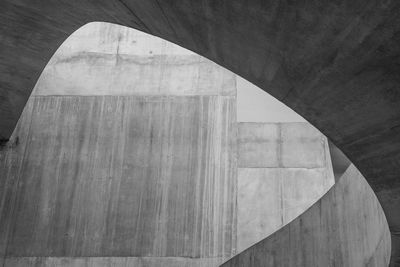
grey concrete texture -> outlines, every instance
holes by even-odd
[[[9,148],[6,153],[2,170],[5,194],[0,205],[1,235],[1,245],[6,257],[19,256],[135,256],[230,257],[236,250],[236,178],[236,148],[235,114],[236,108],[234,98],[209,96],[175,97],[153,96],[50,97],[36,96],[30,102],[16,136],[20,138],[19,144]]]
[[[244,250],[267,237],[286,225],[305,211],[320,199],[334,184],[334,180],[333,175],[327,176],[327,168],[317,168],[313,169],[301,168],[238,168],[238,207],[237,246],[239,252]]]
[[[130,2],[126,5],[120,2],[95,2],[65,3],[61,1],[40,5],[27,1],[1,1],[2,38],[1,62],[1,131],[5,139],[9,136],[36,79],[52,53],[72,31],[88,21],[101,19],[136,27],[170,39],[207,56],[241,74],[282,100],[295,109],[333,139],[360,168],[377,191],[387,213],[390,226],[393,231],[394,253],[398,251],[395,244],[399,218],[397,197],[399,190],[396,168],[397,126],[399,112],[394,90],[386,89],[397,85],[395,61],[392,56],[396,54],[396,49],[390,49],[398,24],[394,14],[398,8],[394,2],[384,4],[364,1],[341,6],[331,3],[316,9],[309,3],[296,3],[288,8],[283,2],[280,9],[271,10],[272,14],[283,12],[275,17],[294,24],[265,22],[270,6],[266,5],[259,8],[244,9],[233,3],[225,3],[224,7],[207,5],[200,6],[195,2],[179,4]],[[309,40],[309,31],[304,28],[296,28],[300,22],[289,18],[305,5],[304,14],[313,14],[310,26],[317,34]],[[229,20],[228,14],[240,10],[240,14],[254,13],[247,23],[234,24],[239,20]],[[244,42],[235,42],[238,33],[247,37]],[[362,10],[366,15],[357,21],[354,17]],[[329,28],[342,33],[338,40]],[[266,27],[265,31],[252,31],[260,25]],[[220,23],[213,24],[214,10]],[[307,22],[307,16],[297,16],[300,21]],[[193,7],[196,15],[185,16]],[[274,32],[281,33],[269,38],[265,37]],[[325,12],[331,16],[318,16]],[[250,7],[259,3],[249,2]],[[262,61],[269,57],[268,64]],[[231,27],[232,31],[222,30]],[[212,35],[218,38],[205,38]],[[335,55],[336,60],[329,60]],[[211,24],[217,27],[206,27]],[[32,20],[36,23],[26,23]],[[281,51],[275,50],[281,46]],[[200,19],[202,23],[195,23]]]
[[[58,50],[40,77],[20,124],[12,142],[1,151],[4,156],[3,167],[8,181],[15,181],[4,187],[6,196],[14,202],[4,203],[2,238],[9,246],[3,245],[6,266],[99,265],[170,266],[216,266],[235,252],[237,244],[245,248],[283,226],[265,229],[250,225],[237,230],[236,220],[248,219],[268,223],[275,219],[295,217],[323,194],[325,186],[325,169],[307,170],[282,168],[276,183],[281,188],[291,189],[271,196],[266,204],[265,198],[255,198],[252,190],[236,191],[236,169],[222,179],[214,169],[218,168],[219,156],[231,161],[220,168],[229,172],[229,168],[236,165],[236,138],[228,150],[208,141],[210,137],[223,143],[216,124],[210,120],[216,116],[216,123],[226,124],[224,117],[230,118],[226,133],[236,137],[235,109],[235,96],[225,97],[219,90],[223,84],[230,84],[229,92],[235,92],[235,86],[231,84],[233,74],[194,54],[170,43],[133,30],[114,25],[95,23],[76,32]],[[134,61],[121,66],[118,60],[101,65],[102,59],[108,60],[123,55],[144,61],[153,59],[149,51],[165,59],[198,60],[202,63],[184,67],[184,83],[169,84],[170,76],[176,77],[175,65],[167,60],[155,61],[141,72],[142,82],[138,88],[129,73]],[[188,161],[203,160],[203,156],[189,154],[195,137],[190,136],[190,143],[183,148],[170,141],[182,136],[186,145],[187,130],[194,134],[200,128],[202,133],[207,132],[207,138],[196,135],[203,146],[213,146],[206,153],[208,159],[198,168]],[[295,147],[306,140],[304,148],[310,154],[316,153],[315,145],[306,141],[316,136],[324,141],[320,133],[299,137],[286,130],[281,142],[288,142]],[[206,66],[210,81],[193,78],[190,66]],[[278,214],[259,213],[254,207],[272,206],[274,202],[285,204]],[[270,187],[275,174],[266,172],[256,185],[262,188]],[[279,129],[304,130],[312,127],[305,124],[279,125]],[[237,236],[253,237],[252,243],[237,242]],[[239,216],[235,209],[238,201],[242,211],[253,208],[253,212],[242,212]],[[119,77],[123,80],[110,86],[109,77]],[[310,192],[303,192],[302,180],[307,180]],[[231,247],[231,252],[218,254],[221,247]],[[182,84],[192,91],[174,90]],[[210,247],[219,250],[214,254],[208,255]],[[186,166],[195,173],[194,177],[185,170]],[[199,253],[192,251],[198,251],[199,242],[204,244]],[[128,50],[123,48],[132,44],[135,48]],[[93,54],[100,60],[95,60],[86,54]],[[258,177],[251,176],[251,185]],[[218,235],[221,227],[225,236]],[[188,128],[179,134],[180,127]],[[204,85],[212,85],[205,92]],[[227,184],[216,185],[226,179]],[[61,257],[76,255],[89,257]],[[258,124],[245,124],[252,128]],[[12,162],[13,157],[22,162]],[[198,120],[199,126],[191,127]],[[197,226],[191,225],[191,217]],[[174,123],[187,121],[178,126]],[[265,128],[275,126],[267,124]],[[119,257],[102,257],[106,255]]]
[[[323,196],[334,184],[334,178],[327,138],[308,123],[238,123],[238,237],[237,239],[239,252],[260,241],[290,222],[306,210]]]
[[[329,153],[327,139],[316,129],[307,123],[255,123],[250,122],[246,123],[239,123],[238,128],[238,166],[246,168],[255,167],[310,168],[318,168],[325,167],[327,162],[330,162]]]
[[[249,80],[289,106],[319,129],[337,145],[361,171],[377,194],[385,211],[392,234],[393,250],[392,265],[400,265],[400,180],[398,175],[400,168],[398,157],[400,150],[399,126],[400,122],[400,111],[398,57],[400,50],[398,39],[400,28],[400,5],[398,1],[350,0],[336,2],[330,1],[262,2],[253,0],[241,2],[224,0],[216,2],[192,0],[186,1],[84,0],[40,2],[28,0],[3,0],[0,4],[1,45],[0,50],[0,96],[0,139],[4,141],[10,137],[33,87],[45,65],[58,47],[75,30],[90,21],[105,21],[136,28],[174,42],[207,57]]]
[[[375,195],[366,181],[352,164],[335,186],[313,206],[289,224],[265,239],[224,263],[221,267],[236,266],[244,267],[253,266],[302,266],[306,267],[313,266],[350,266],[355,267],[374,266],[379,267],[389,265],[391,242],[390,233],[384,213]]]
[[[236,75],[209,60],[183,48],[161,39],[129,28],[107,23],[92,23],[74,32],[58,49],[44,69],[34,89],[34,95],[181,95],[236,95]]]

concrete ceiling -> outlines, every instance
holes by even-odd
[[[385,211],[392,234],[392,263],[400,264],[400,59],[400,2],[392,0],[269,1],[207,0],[51,0],[45,2],[38,0],[1,0],[0,8],[0,138],[7,141],[41,72],[54,52],[73,31],[90,21],[103,21],[125,25],[159,36],[205,56],[247,79],[286,104],[314,125],[333,141],[362,172],[377,195]]]

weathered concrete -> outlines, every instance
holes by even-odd
[[[1,150],[4,155],[3,165],[6,185],[1,219],[7,227],[1,227],[2,251],[7,254],[6,265],[108,265],[162,265],[216,266],[236,251],[236,168],[236,152],[235,93],[234,74],[191,52],[165,41],[131,29],[109,24],[93,23],[75,32],[59,49],[41,75],[12,142]],[[264,198],[253,198],[255,192],[242,189],[239,195],[242,210],[271,205],[275,201],[284,204],[284,209],[271,218],[259,216],[260,209],[252,213],[244,212],[239,218],[269,224],[272,220],[296,216],[323,194],[325,169],[306,170],[282,168],[285,177],[280,177],[276,184],[287,189],[281,196],[271,195],[270,203],[263,202]],[[298,151],[316,153],[315,144],[323,145],[325,139],[316,131],[310,135],[298,136],[290,133],[298,128],[301,133],[307,133],[305,124],[295,124],[291,126],[278,125],[279,132],[285,133],[277,142],[279,146],[277,158],[282,158],[282,143],[288,143],[296,148],[300,141],[307,145]],[[226,142],[226,138],[217,133],[225,124],[228,128],[225,133],[232,138],[228,148],[211,143],[212,149],[197,147],[198,154],[193,154],[190,149],[197,141],[186,131],[206,133],[206,138],[196,135],[204,146],[213,137],[218,142]],[[260,240],[284,224],[274,228],[244,227],[239,236],[255,237],[252,242]],[[144,83],[129,74],[131,70],[142,65],[137,62],[151,62],[139,72]],[[269,187],[274,175],[269,174],[258,181],[259,188]],[[308,184],[309,192],[301,192],[301,177],[316,184]],[[225,170],[228,165],[231,172],[223,178],[215,173],[215,169]],[[227,166],[219,166],[218,155],[223,159],[230,159]],[[109,60],[118,58],[122,53],[126,59],[134,57],[135,61]],[[310,167],[310,158],[305,157],[299,163]],[[55,256],[90,255],[87,259],[76,257],[54,257]],[[207,70],[207,80],[200,74],[200,69]],[[180,74],[182,78],[178,82],[169,78]],[[119,77],[124,81],[115,81],[113,88],[109,82]],[[153,50],[156,56],[167,60],[154,61]],[[136,49],[127,50],[122,48],[132,44]],[[238,244],[244,248],[249,245],[242,241]],[[293,197],[299,205],[291,206]],[[193,161],[199,159],[199,170]],[[185,130],[179,131],[182,120]],[[171,141],[183,137],[182,142]],[[104,255],[123,257],[96,257]],[[198,249],[199,242],[206,246]],[[254,127],[258,124],[244,124]]]
[[[390,256],[390,232],[382,209],[375,195],[365,180],[355,167],[351,166],[341,178],[324,197],[299,217],[280,230],[236,256],[222,265],[224,267],[232,266],[236,267],[267,266],[302,266],[306,267],[315,266],[374,266],[379,267],[388,265]]]
[[[399,53],[398,37],[400,30],[400,3],[396,1],[330,1],[262,2],[253,0],[244,2],[232,1],[143,1],[129,0],[69,1],[59,0],[45,3],[29,0],[3,0],[0,4],[1,45],[0,50],[0,88],[1,139],[9,139],[33,86],[44,67],[56,49],[73,31],[90,21],[106,21],[137,28],[170,40],[209,58],[243,76],[288,105],[318,128],[336,144],[362,172],[376,192],[385,210],[392,233],[393,249],[393,263],[400,263],[400,182],[399,178],[400,166],[398,158],[400,151],[399,126],[400,122],[399,73]]]
[[[328,154],[325,151],[329,151],[327,140],[318,130],[306,123],[239,123],[238,128],[238,161],[239,167],[243,167],[247,168],[254,167],[279,167],[294,168],[298,167],[305,168],[317,168],[326,166]]]
[[[236,95],[236,75],[228,71],[209,60],[183,48],[161,39],[129,28],[107,23],[92,23],[79,29],[64,42],[51,59],[42,73],[34,89],[34,95],[177,95],[181,96],[190,95]]]
[[[322,197],[331,187],[334,183],[334,179],[327,139],[308,123],[238,123],[238,159],[239,163],[238,178],[238,251],[241,251],[270,235],[288,223],[301,214]]]
[[[39,265],[74,264],[125,264],[123,259],[100,258],[104,256],[128,256],[126,265],[150,266],[156,264],[207,266],[212,262],[216,265],[236,252],[236,101],[235,76],[212,62],[168,42],[128,28],[108,24],[94,23],[78,31],[59,49],[43,72],[10,144],[2,149],[2,200],[0,208],[0,250],[7,259],[6,265],[35,264]],[[90,256],[94,259],[72,259],[78,257]],[[70,256],[62,260],[58,256]]]
[[[7,251],[7,256],[92,256],[117,255],[209,257],[231,256],[235,249],[236,205],[236,178],[235,149],[235,101],[229,97],[121,97],[115,96],[93,97],[72,97],[34,97],[31,102],[32,112],[29,132],[25,145],[23,158],[16,174],[10,174],[20,180],[10,223]]]

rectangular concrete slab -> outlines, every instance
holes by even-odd
[[[279,124],[271,123],[238,123],[238,167],[280,167],[280,143],[280,132]]]
[[[308,123],[238,123],[238,162],[239,166],[238,173],[238,251],[242,251],[276,231],[301,214],[326,193],[334,183],[334,178],[327,140],[324,136]]]
[[[303,123],[284,123],[280,124],[281,134],[282,167],[295,168],[297,167],[302,168],[320,168],[325,166],[326,160],[325,145],[327,141],[326,137],[321,134],[318,130],[308,123]]]
[[[244,123],[238,123],[238,166],[245,168],[259,167],[264,168],[276,167],[299,168],[319,168],[324,167],[327,160],[325,150],[327,139],[316,129],[308,123],[303,122],[293,123],[257,123],[248,122]]]
[[[7,256],[97,256],[102,255],[137,256],[219,257],[232,255],[236,248],[236,157],[235,102],[233,97],[123,97],[119,96],[95,97],[33,97],[32,102],[32,115],[21,166],[13,175],[20,181],[12,211],[1,215],[2,220],[11,220],[12,227],[8,241]]]
[[[277,229],[283,225],[284,220],[283,215],[282,188],[281,177],[279,168],[238,168],[238,228],[238,253],[252,245],[256,242],[271,234]]]

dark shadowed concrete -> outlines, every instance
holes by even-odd
[[[313,124],[333,141],[361,171],[375,191],[384,209],[392,235],[392,265],[400,265],[400,85],[400,2],[391,0],[379,1],[370,0],[314,1],[275,1],[187,0],[183,1],[99,0],[51,1],[27,0],[2,0],[0,7],[0,139],[7,140],[14,128],[29,95],[42,70],[54,52],[73,31],[90,21],[107,21],[136,28],[172,41],[209,58],[241,75],[288,105]]]

